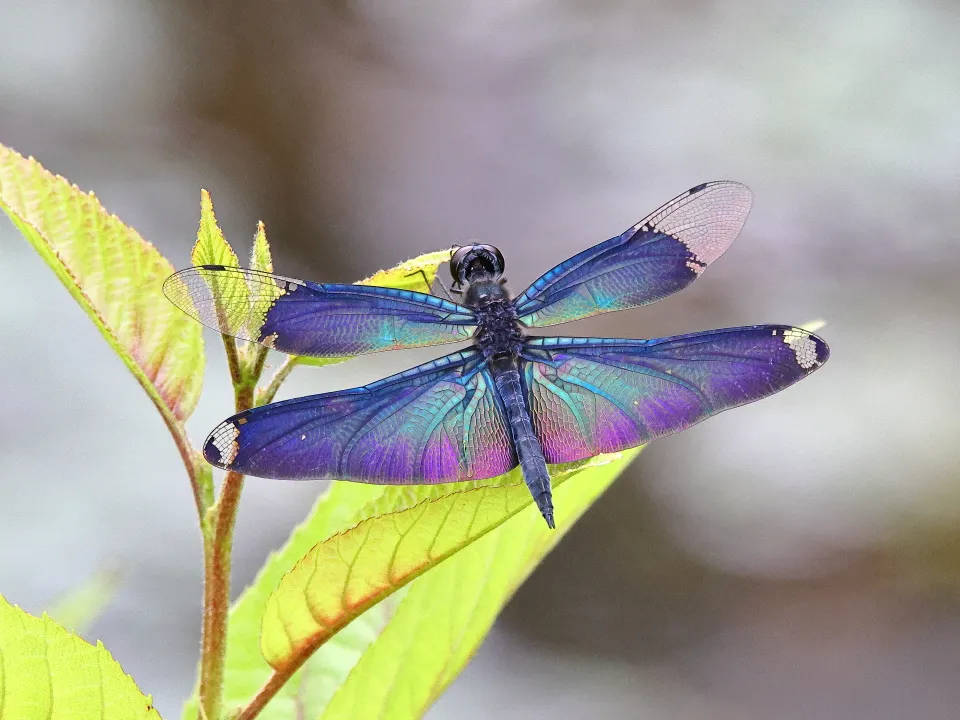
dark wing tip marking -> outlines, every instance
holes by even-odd
[[[702,183],[689,189],[688,192],[691,196],[692,195],[699,192],[706,188],[709,183]]]
[[[237,439],[240,433],[236,419],[232,418],[221,423],[212,431],[204,442],[203,453],[205,460],[212,465],[220,468],[229,470],[239,451],[239,446]]]

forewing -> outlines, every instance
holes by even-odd
[[[415,292],[374,286],[319,284],[247,269],[211,265],[186,268],[168,278],[163,291],[175,305],[203,324],[227,335],[260,343],[285,353],[322,357],[344,357],[390,349],[407,348],[468,340],[477,323],[472,310],[434,296]]]
[[[533,424],[549,463],[569,462],[602,453],[620,451],[684,429],[719,412],[771,395],[810,374],[828,360],[829,350],[823,339],[803,330],[780,324],[718,330],[653,340],[625,340],[578,338],[542,338],[529,341],[524,350],[524,379],[529,398]]]
[[[509,471],[517,463],[497,399],[495,387],[482,355],[472,350],[450,355],[364,387],[284,401],[242,412],[221,423],[204,442],[204,457],[213,465],[251,475],[279,479],[307,479],[332,478],[378,484],[428,484],[494,477]]]
[[[522,322],[531,327],[549,326],[610,311],[622,310],[654,302],[677,292],[695,280],[705,267],[717,259],[733,242],[739,233],[750,210],[752,194],[746,186],[729,180],[699,185],[678,196],[620,235],[579,253],[546,273],[515,300],[515,306]]]

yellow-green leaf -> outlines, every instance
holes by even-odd
[[[44,614],[41,618],[37,618],[10,604],[0,595],[0,718],[14,720],[135,720],[139,718],[159,720],[160,716],[153,707],[151,697],[143,695],[134,682],[100,643],[94,646],[71,634]]]
[[[225,238],[217,222],[211,197],[208,191],[201,189],[201,215],[196,242],[191,253],[191,260],[194,265],[202,265],[213,264],[231,267],[239,267],[239,262],[236,254]]]
[[[201,327],[169,303],[161,291],[162,282],[174,271],[169,262],[149,243],[103,208],[93,194],[84,193],[61,177],[50,174],[36,161],[0,145],[0,207],[56,274],[155,403],[170,426],[186,419],[195,407],[201,387],[204,367]]]
[[[388,270],[382,270],[357,284],[384,286],[424,293],[430,293],[440,264],[449,261],[452,253],[451,249],[424,254]]]
[[[217,273],[201,274],[201,278],[208,284],[210,293],[207,299],[213,301],[219,321],[219,327],[227,335],[235,337],[256,337],[259,333],[259,326],[252,328],[247,326],[252,322],[250,290],[246,281],[231,276],[225,277]],[[217,265],[228,267],[239,267],[238,257],[226,239],[217,221],[211,196],[206,190],[201,190],[201,212],[196,242],[191,253],[191,260],[194,266]],[[164,289],[172,302],[198,320],[203,316],[200,311],[192,308],[194,297],[190,288],[183,284],[179,275],[165,285]],[[225,297],[231,302],[227,305],[222,302]],[[276,295],[271,295],[270,300],[275,299]]]
[[[257,229],[251,250],[250,265],[252,269],[264,272],[273,272],[272,256],[266,236],[264,224],[260,222]]]
[[[269,273],[273,273],[272,257],[263,222],[258,222],[258,224],[250,254],[250,268],[257,271]],[[240,349],[241,363],[247,373],[259,373],[262,368],[262,355],[267,352],[264,347],[249,343],[243,343]]]
[[[304,716],[326,720],[345,720],[361,717],[378,717],[402,720],[420,718],[472,658],[504,605],[535,567],[579,517],[612,482],[636,452],[632,452],[626,458],[584,469],[555,489],[557,531],[548,530],[534,507],[519,513],[411,583],[396,612],[374,642],[365,651],[333,698],[323,706],[306,707]],[[312,674],[300,682],[309,683]]]
[[[487,481],[387,490],[377,502],[381,510],[356,526],[317,544],[283,579],[265,608],[260,648],[268,663],[282,674],[300,666],[311,653],[368,608],[529,507],[527,515],[540,517],[517,470],[507,475]],[[576,475],[613,462],[623,464],[619,456],[609,456],[553,470],[553,486],[560,488]],[[383,508],[384,501],[396,503],[396,508]],[[515,552],[526,553],[526,547],[517,547]]]

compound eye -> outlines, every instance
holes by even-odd
[[[467,265],[464,261],[469,253],[473,250],[475,246],[461,246],[453,254],[450,260],[450,271],[454,281],[458,284],[465,284],[467,281],[465,277],[465,273]]]
[[[482,250],[484,260],[491,265],[492,272],[496,275],[501,275],[505,268],[505,262],[502,254],[496,246],[488,245],[482,245],[478,247]]]

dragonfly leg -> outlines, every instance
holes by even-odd
[[[455,293],[462,295],[462,290],[452,290],[447,287],[438,275],[435,276],[435,280],[440,286],[446,299],[452,302],[458,302],[452,298],[452,294]],[[419,275],[423,278],[427,291],[432,293],[432,286],[428,279],[427,275],[423,269],[419,269],[406,275],[408,277]]]

